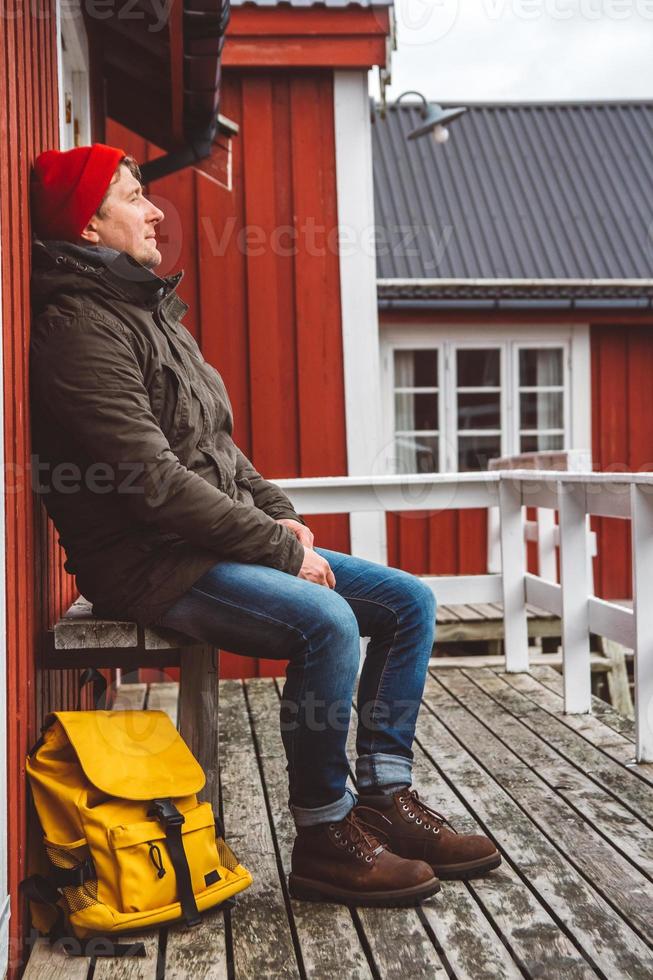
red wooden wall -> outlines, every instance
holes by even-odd
[[[9,885],[11,898],[10,941],[10,973],[14,976],[19,964],[24,915],[16,887],[25,870],[26,814],[24,757],[37,731],[41,714],[51,706],[65,707],[72,693],[73,673],[43,674],[39,669],[39,643],[46,627],[74,597],[72,580],[63,569],[63,558],[52,527],[33,498],[29,471],[30,449],[28,392],[29,294],[30,256],[29,193],[30,166],[37,152],[58,145],[58,107],[54,2],[39,5],[38,16],[28,14],[28,5],[16,8],[20,16],[0,18],[0,203],[4,394],[4,430],[7,492],[5,498],[7,602],[7,733],[9,824]]]
[[[179,292],[192,307],[185,319],[207,358],[222,373],[234,409],[234,440],[268,479],[301,476],[340,475],[347,472],[338,257],[327,242],[329,231],[337,225],[332,73],[326,70],[253,71],[225,70],[221,112],[241,126],[233,142],[233,188],[229,192],[198,169],[190,169],[152,184],[150,194],[167,215],[162,228],[165,249],[163,273],[184,267],[185,273]],[[344,515],[311,518],[317,545],[348,551],[348,520]],[[247,676],[279,671],[279,663],[251,660],[223,652],[222,676]],[[145,161],[160,152],[109,120],[105,139]]]
[[[593,326],[591,332],[592,366],[592,402],[593,456],[596,468],[605,471],[653,471],[653,327],[649,325],[602,324]],[[597,531],[599,559],[595,566],[596,593],[605,598],[629,597],[632,593],[630,534],[630,522],[614,519],[595,520],[593,525]]]

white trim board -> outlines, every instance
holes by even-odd
[[[375,252],[370,234],[374,227],[374,216],[371,129],[367,72],[360,70],[334,71],[334,114],[338,224],[343,236],[339,255],[348,475],[366,475],[381,472],[382,448],[378,313]],[[386,563],[385,515],[377,513],[351,515],[350,528],[352,554]]]

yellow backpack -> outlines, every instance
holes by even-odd
[[[198,802],[196,795],[206,783],[203,770],[165,713],[153,710],[57,711],[47,717],[41,737],[27,759],[27,771],[51,869],[48,875],[33,875],[22,883],[24,895],[32,902],[33,925],[45,932],[52,921],[42,904],[57,905],[57,922],[50,938],[66,936],[66,924],[78,940],[138,930],[181,919],[191,926],[199,922],[199,913],[221,904],[251,884],[251,874],[241,866],[224,840],[224,833],[209,802]],[[142,955],[144,951],[110,942],[108,952],[96,945],[92,955],[125,955],[128,951]],[[89,953],[86,947],[68,952]]]

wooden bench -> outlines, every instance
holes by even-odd
[[[142,667],[159,667],[180,666],[178,726],[183,737],[204,769],[208,781],[200,797],[212,803],[217,813],[218,803],[218,690],[219,654],[217,649],[170,629],[142,627],[131,621],[102,620],[93,616],[90,603],[80,596],[49,632],[43,668],[48,669],[64,669],[76,667],[115,668],[132,671]],[[168,685],[151,685],[147,707],[171,709]],[[130,684],[118,688],[121,698],[134,697],[139,686]],[[164,704],[154,704],[156,698],[163,698]],[[142,701],[134,707],[142,707]]]

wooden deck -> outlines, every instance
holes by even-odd
[[[549,667],[534,667],[531,674],[506,675],[498,668],[432,669],[427,683],[415,750],[415,785],[429,802],[451,817],[460,829],[481,828],[495,839],[505,858],[500,869],[470,883],[444,882],[441,892],[417,910],[350,910],[341,906],[290,901],[285,884],[294,832],[286,801],[286,770],[278,729],[279,686],[272,679],[221,682],[221,785],[227,836],[240,859],[254,874],[254,883],[231,912],[210,914],[190,933],[176,928],[148,934],[146,960],[98,960],[91,975],[89,961],[69,959],[38,942],[25,973],[28,980],[121,980],[236,978],[242,980],[277,978],[462,978],[474,980],[505,978],[650,978],[653,974],[653,765],[635,767],[632,724],[598,701],[593,716],[563,716],[560,675]]]

